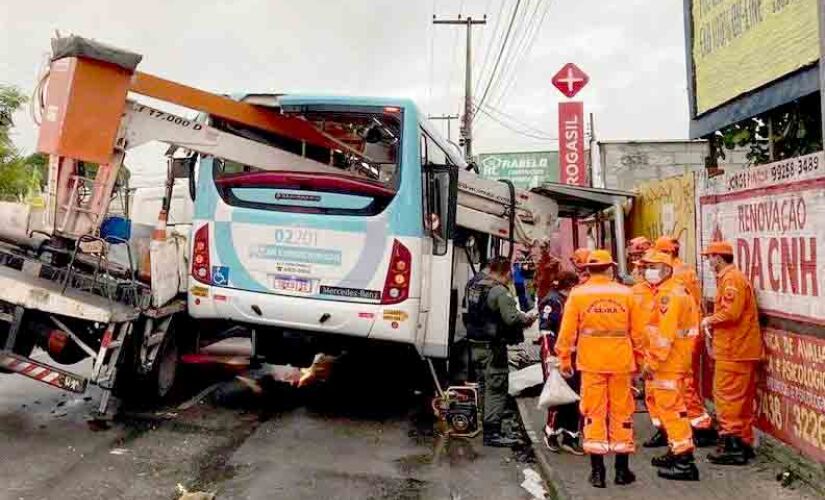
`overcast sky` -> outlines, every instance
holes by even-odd
[[[506,51],[486,102],[495,117],[523,133],[515,133],[483,114],[476,119],[476,152],[557,149],[551,138],[557,136],[556,102],[563,96],[550,85],[551,75],[567,62],[575,62],[591,76],[590,84],[579,96],[585,103],[585,112],[594,112],[599,139],[686,139],[688,129],[682,2],[673,0],[324,0],[140,0],[136,1],[66,0],[4,1],[0,7],[0,83],[11,83],[30,91],[54,30],[91,37],[144,54],[140,70],[216,92],[254,91],[339,93],[412,97],[429,114],[458,113],[462,106],[464,74],[464,27],[431,25],[432,16],[487,15],[488,24],[474,29],[474,67],[479,79],[476,98],[483,92],[515,4],[520,3],[511,34],[511,52]],[[37,132],[25,113],[17,117],[16,141],[23,149],[32,150]]]

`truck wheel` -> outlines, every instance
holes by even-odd
[[[149,375],[151,382],[148,384],[154,392],[153,396],[158,400],[165,399],[171,392],[177,379],[179,358],[177,344],[170,325],[170,330],[166,336],[155,361],[152,370]]]
[[[170,326],[148,373],[142,373],[139,357],[137,351],[142,341],[141,335],[135,335],[124,353],[124,358],[120,366],[114,391],[115,395],[126,402],[131,402],[144,406],[159,403],[169,396],[173,389],[178,376],[179,353],[175,336],[173,322]],[[139,321],[134,327],[143,328]]]

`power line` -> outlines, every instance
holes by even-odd
[[[487,104],[482,106],[484,107],[475,106],[476,112],[480,109],[488,116],[497,118],[499,123],[506,120],[513,127],[518,126],[521,131],[537,136],[553,140],[556,139],[546,131],[538,128],[520,120],[514,116],[496,108],[494,108]]]
[[[492,84],[495,79],[497,70],[501,61],[502,56],[511,35],[513,25],[521,3],[521,0],[517,0],[517,2],[512,13],[506,34],[501,46],[501,50],[500,50],[486,87],[479,102],[483,105]]]
[[[559,138],[535,134],[528,131],[517,129],[496,116],[483,107],[476,107],[476,112],[480,112],[493,120],[500,125],[514,133],[526,137],[538,140],[547,141],[557,141]]]
[[[476,106],[476,111],[481,113],[512,132],[522,136],[538,140],[547,141],[558,141],[559,139],[550,135],[546,132],[521,121],[513,116],[499,109],[491,108],[488,104],[481,107]],[[592,131],[585,131],[584,135],[584,139],[588,139],[592,135]]]
[[[522,50],[517,57],[516,67],[522,64],[525,57],[529,57],[542,26],[543,26],[549,12],[553,0],[545,0],[544,9],[540,15],[533,18],[539,21],[534,24],[534,28]],[[517,82],[521,72],[514,71],[496,98],[494,106],[498,106],[512,86]]]
[[[495,114],[504,119],[508,119],[513,123],[518,125],[527,130],[540,135],[549,135],[548,132],[539,128],[529,124],[510,114],[489,104],[486,104],[482,107],[489,112]]]
[[[478,25],[486,25],[486,14],[482,20],[474,19],[470,16],[462,19],[460,13],[457,19],[452,20],[446,19],[433,19],[433,24],[461,26],[465,27],[466,41],[465,46],[466,50],[465,65],[465,91],[463,121],[461,136],[464,140],[464,151],[469,162],[472,158],[472,119],[474,113],[472,109],[472,27]]]
[[[482,62],[481,68],[474,84],[474,87],[479,87],[489,64],[491,59],[490,57],[493,47],[496,43],[496,39],[500,38],[498,36],[503,10],[507,2],[506,0],[500,0],[499,9],[495,17],[496,21],[494,27],[487,49]]]
[[[532,6],[528,3],[524,5],[522,9],[524,15],[517,23],[517,28],[515,32],[517,36],[512,42],[509,49],[505,54],[499,77],[492,87],[490,101],[493,101],[501,92],[506,85],[518,71],[522,53],[538,19],[538,11],[542,5],[541,0],[537,0]]]
[[[536,0],[531,16],[531,0],[525,0],[521,7],[521,13],[515,22],[513,36],[509,45],[505,51],[502,60],[502,64],[499,72],[497,78],[493,81],[490,93],[491,98],[497,95],[502,87],[502,83],[508,80],[516,61],[517,57],[526,38],[535,23],[535,15],[540,4],[540,0]]]

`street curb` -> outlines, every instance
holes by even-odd
[[[516,397],[516,401],[522,423],[527,433],[533,448],[541,474],[547,484],[549,497],[555,500],[571,500],[571,496],[565,489],[557,472],[551,465],[541,437],[541,434],[534,429],[529,416],[528,402],[523,398]]]

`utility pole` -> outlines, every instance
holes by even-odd
[[[823,144],[825,147],[825,0],[819,0],[818,4],[819,14],[819,31],[820,49],[819,72],[821,111],[821,127]]]
[[[482,20],[475,20],[471,17],[461,18],[460,13],[457,19],[440,20],[433,16],[433,24],[439,25],[463,25],[466,29],[466,52],[465,75],[465,97],[463,123],[461,130],[461,136],[464,141],[465,158],[468,163],[472,160],[472,84],[471,80],[472,74],[472,59],[471,55],[472,43],[472,39],[471,34],[473,25],[482,25],[486,24],[486,14]]]
[[[590,185],[593,187],[602,188],[606,188],[604,174],[597,148],[598,147],[595,129],[594,117],[594,113],[589,113],[589,130],[590,134],[589,149],[590,171]]]
[[[431,120],[446,120],[447,136],[448,140],[452,142],[451,133],[451,124],[452,120],[455,120],[459,118],[459,115],[451,115],[447,115],[433,116],[431,115],[427,117]]]

